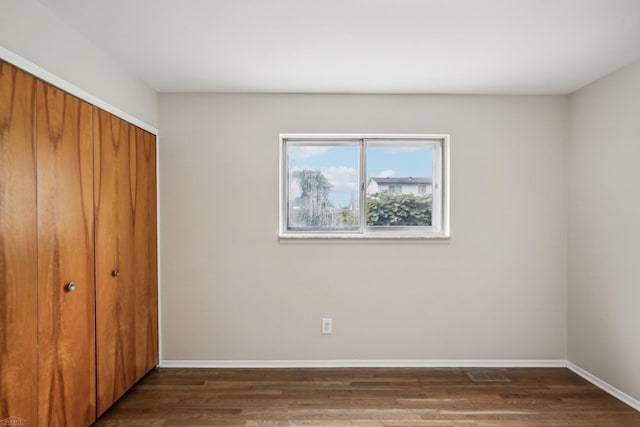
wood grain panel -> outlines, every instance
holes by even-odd
[[[640,427],[640,414],[636,411],[564,368],[504,369],[497,370],[509,378],[509,382],[474,382],[469,378],[465,369],[391,368],[344,368],[340,369],[157,369],[132,389],[130,393],[95,423],[95,427],[138,426],[362,426],[517,427]]]
[[[35,79],[5,62],[0,61],[0,421],[13,416],[33,425],[37,423],[37,264],[36,169],[35,144],[33,134],[33,123],[35,111]]]
[[[38,185],[38,267],[39,281],[38,293],[39,343],[39,426],[87,426],[95,420],[95,315],[94,254],[92,114],[94,107],[42,82],[37,83],[37,125],[36,129]],[[65,288],[70,281],[77,284],[76,291],[70,292]]]
[[[155,136],[136,127],[131,127],[132,140],[135,140],[136,151],[135,174],[135,195],[132,199],[134,220],[134,250],[133,254],[135,266],[134,275],[135,298],[136,354],[136,380],[138,380],[158,364],[158,314],[157,269],[156,166],[156,149]]]
[[[96,111],[94,123],[94,144],[96,235],[96,324],[97,350],[97,402],[98,414],[102,413],[128,389],[136,380],[135,361],[135,294],[132,282],[134,263],[133,256],[134,238],[133,217],[131,199],[135,188],[131,173],[131,164],[135,165],[135,145],[130,142],[130,125],[123,121],[103,111]],[[119,270],[119,276],[113,277],[113,270]]]

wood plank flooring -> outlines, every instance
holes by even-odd
[[[193,426],[356,426],[519,427],[537,426],[554,427],[640,427],[640,413],[607,394],[565,368],[505,369],[358,368],[337,368],[333,369],[158,369],[151,372],[96,422],[94,427]],[[469,371],[504,374],[510,381],[475,382],[469,379]]]

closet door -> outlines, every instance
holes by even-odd
[[[95,386],[95,309],[94,254],[93,176],[92,106],[42,82],[38,82],[36,123],[38,195],[38,256],[39,418],[39,426],[88,426],[96,419]]]
[[[96,218],[96,307],[98,416],[102,413],[157,363],[157,310],[155,180],[155,142],[139,129],[105,112],[96,110],[94,121],[95,206]]]
[[[37,331],[37,244],[36,191],[36,160],[33,133],[33,122],[35,110],[35,79],[5,62],[0,61],[0,421],[37,425]]]
[[[155,136],[136,127],[131,127],[134,134],[136,159],[135,164],[136,177],[135,182],[135,196],[132,200],[134,207],[134,251],[133,256],[135,268],[133,274],[135,291],[136,327],[136,379],[141,378],[158,364],[158,297],[157,274],[157,237],[156,164],[156,141]]]

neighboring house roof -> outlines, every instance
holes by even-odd
[[[432,178],[424,178],[402,177],[372,177],[369,181],[374,181],[378,184],[392,185],[405,184],[432,184]]]

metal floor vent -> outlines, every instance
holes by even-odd
[[[507,376],[503,374],[498,372],[482,371],[467,371],[467,375],[472,381],[481,382],[507,382],[511,381]]]

